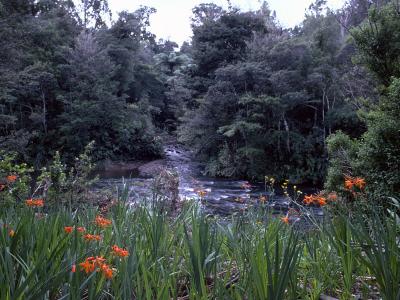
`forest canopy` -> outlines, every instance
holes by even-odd
[[[154,8],[143,7],[133,12],[124,11],[112,19],[107,0],[76,1],[66,0],[0,0],[0,148],[18,153],[19,158],[41,167],[59,150],[67,162],[80,153],[91,140],[95,142],[94,159],[122,160],[151,159],[162,156],[162,134],[172,135],[194,152],[197,158],[204,162],[206,174],[214,176],[259,179],[268,174],[298,182],[322,183],[326,178],[328,187],[340,181],[337,174],[359,172],[372,182],[389,181],[391,193],[399,190],[399,177],[393,175],[398,168],[399,148],[398,107],[400,71],[400,23],[398,2],[385,0],[349,0],[341,9],[334,11],[328,8],[325,0],[318,0],[311,4],[301,24],[293,28],[283,28],[265,1],[256,11],[243,11],[231,6],[227,9],[208,2],[193,8],[192,26],[193,38],[179,47],[174,41],[158,39],[149,29],[151,15],[157,12]]]

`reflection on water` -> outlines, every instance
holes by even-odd
[[[262,196],[270,196],[263,183],[251,183],[249,186],[247,181],[215,178],[206,177],[201,174],[201,168],[199,163],[192,159],[192,155],[189,151],[175,145],[165,146],[165,155],[168,167],[176,169],[179,175],[180,184],[179,189],[181,198],[194,198],[198,199],[197,191],[201,190],[206,192],[202,202],[205,209],[213,214],[228,215],[245,209],[252,205],[257,205],[258,199]],[[153,179],[145,178],[140,178],[137,171],[115,170],[111,172],[101,172],[99,181],[96,185],[97,188],[106,188],[111,189],[122,188],[122,177],[130,188],[131,200],[136,201],[149,196],[151,192]],[[274,195],[273,201],[267,201],[268,205],[272,207],[278,212],[286,212],[289,207],[290,201],[287,197]],[[316,213],[321,214],[322,210],[317,210]]]
[[[102,181],[105,181],[114,179],[129,178],[133,178],[138,177],[139,173],[137,169],[128,170],[124,169],[113,169],[111,170],[102,170],[96,173],[100,176],[100,177]]]

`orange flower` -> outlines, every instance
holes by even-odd
[[[112,249],[113,254],[114,254],[120,257],[125,257],[129,256],[129,253],[126,249],[120,248],[116,245],[115,245],[111,247]]]
[[[325,206],[327,203],[325,198],[324,197],[320,197],[319,199],[318,197],[318,204],[321,206]]]
[[[83,238],[87,241],[101,241],[101,239],[102,239],[100,235],[85,234]]]
[[[74,263],[71,268],[71,272],[74,273],[76,272],[76,266]]]
[[[362,190],[363,189],[364,189],[366,184],[365,179],[358,177],[356,177],[353,181],[355,186]]]
[[[10,229],[9,232],[9,236],[12,237],[15,235],[15,231],[12,229]]]
[[[306,196],[308,195],[304,196],[304,198],[303,202],[307,205],[311,204],[312,202],[313,204],[313,196],[311,195]]]
[[[10,183],[12,183],[16,181],[17,180],[17,176],[15,175],[10,175],[6,177],[7,181]]]
[[[30,207],[43,207],[44,205],[44,201],[41,199],[29,199],[25,201],[26,205]]]
[[[33,199],[29,199],[25,201],[26,205],[30,207],[33,207],[34,205],[34,200]]]
[[[38,199],[35,201],[35,205],[38,207],[43,207],[44,205],[44,201],[42,199]]]
[[[86,273],[86,274],[91,273],[97,270],[97,271],[101,271],[103,274],[107,279],[111,279],[113,275],[113,270],[104,262],[106,261],[104,257],[100,256],[95,256],[97,257],[90,257],[86,258],[84,262],[83,262],[78,265],[82,268],[80,269]],[[75,272],[76,269],[74,268],[75,264],[72,267],[72,272]]]
[[[81,233],[85,232],[87,230],[83,227],[77,227],[77,231]]]
[[[326,199],[326,198],[321,195],[323,194],[318,194],[316,195],[311,195],[305,196],[303,202],[307,205],[315,204],[316,205],[323,206],[327,204]]]
[[[281,221],[286,224],[289,224],[289,217],[287,216],[283,217],[281,217]]]
[[[97,256],[95,257],[91,257],[91,260],[94,261],[95,265],[99,266],[99,267],[103,265],[105,263],[106,259],[102,256]]]
[[[110,226],[112,223],[112,221],[108,219],[104,218],[100,216],[98,216],[95,218],[95,222],[97,226],[104,228]]]
[[[361,178],[362,177],[357,177],[353,178],[349,176],[345,176],[345,180],[344,184],[346,189],[350,191],[351,190],[352,190],[354,186],[355,186],[361,190],[365,188],[366,184],[365,179]]]
[[[79,264],[79,267],[80,265],[82,271],[85,271],[86,274],[93,272],[95,270],[95,266],[94,262],[90,261],[86,259],[85,262]]]
[[[353,188],[354,184],[352,180],[350,179],[346,179],[344,185],[347,190],[351,190]]]
[[[314,195],[314,204],[321,206],[323,206],[327,204],[326,199],[321,193],[320,194]]]
[[[68,226],[64,227],[65,234],[66,233],[68,233],[69,234],[73,232],[74,227],[72,226]]]
[[[113,270],[106,264],[104,264],[100,266],[100,268],[104,276],[108,279],[112,279],[113,275]]]

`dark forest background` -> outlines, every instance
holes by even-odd
[[[400,156],[400,11],[398,1],[372,0],[349,0],[341,10],[333,11],[327,8],[324,0],[317,0],[310,6],[301,25],[294,28],[282,28],[266,2],[256,11],[244,12],[234,7],[224,9],[214,4],[202,4],[194,8],[192,21],[193,39],[180,47],[173,41],[158,40],[149,30],[149,19],[156,9],[143,7],[134,12],[122,12],[111,21],[107,0],[0,0],[0,149],[18,153],[19,158],[39,168],[46,165],[58,150],[67,163],[80,153],[86,145],[95,140],[94,158],[99,161],[106,159],[117,160],[153,159],[162,156],[163,134],[174,135],[205,163],[207,174],[213,176],[259,179],[269,174],[297,182],[321,183],[326,181],[327,187],[342,183],[342,174],[363,175],[376,192],[396,195],[400,190],[399,160]]]

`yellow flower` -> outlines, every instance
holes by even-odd
[[[207,194],[208,193],[204,190],[201,190],[197,191],[198,196],[201,198],[205,197]]]

